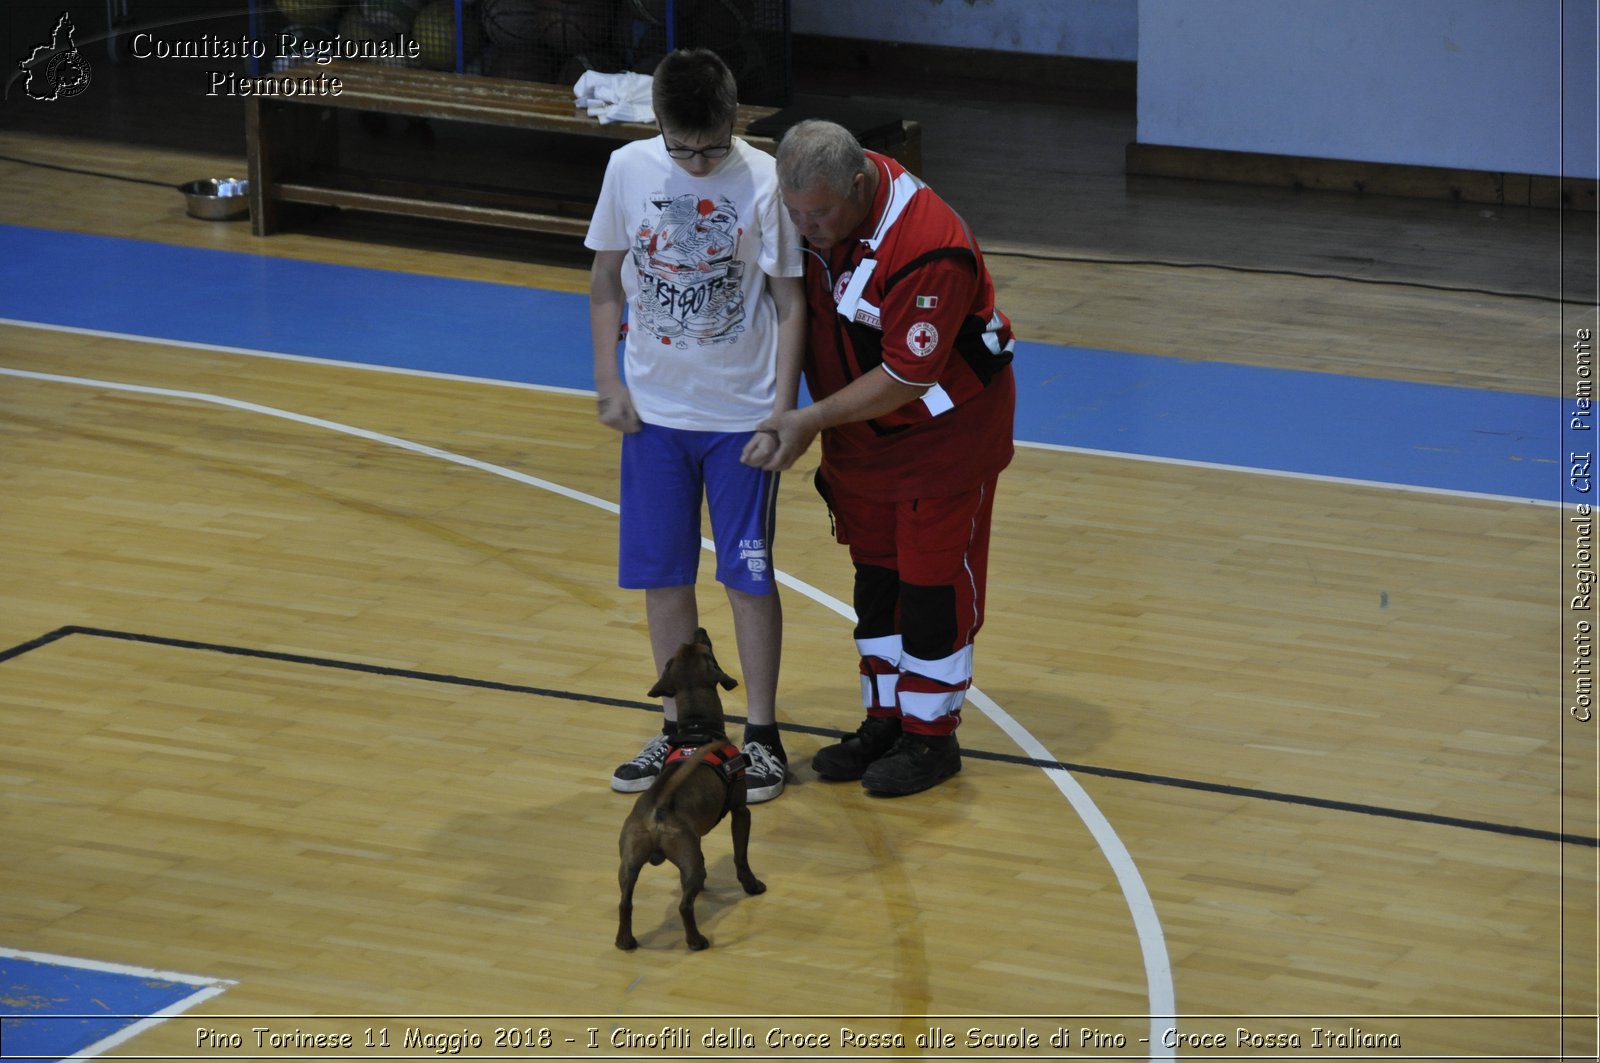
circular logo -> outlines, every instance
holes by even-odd
[[[918,322],[909,329],[906,338],[907,345],[911,353],[920,358],[928,357],[936,350],[939,340],[939,334],[937,330],[930,322]]]
[[[834,286],[832,295],[836,304],[840,303],[853,275],[853,271],[846,271],[839,277]]]
[[[88,88],[92,77],[89,66],[75,49],[57,55],[51,59],[46,69],[46,82],[54,92],[54,100],[76,97]]]

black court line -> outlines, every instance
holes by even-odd
[[[1600,849],[1600,838],[1281,792],[1069,762],[1044,760],[962,747],[963,757],[1034,768],[1063,770],[1076,774],[1400,820]],[[70,625],[0,652],[1,664],[71,636],[85,636],[349,671],[353,672],[658,712],[660,704],[576,692],[334,659],[113,630]],[[785,722],[785,729],[822,737],[840,738],[847,734],[838,730]],[[744,717],[729,713],[729,719],[744,724]]]

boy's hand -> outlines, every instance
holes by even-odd
[[[599,420],[606,426],[626,434],[638,433],[642,428],[642,423],[636,412],[629,393],[625,385],[612,389],[599,391],[597,402]]]
[[[757,428],[741,453],[741,460],[744,464],[767,471],[780,472],[788,469],[806,452],[817,433],[798,411],[788,411],[768,418]]]
[[[755,468],[765,469],[775,456],[780,448],[780,437],[776,429],[765,425],[755,430],[743,449],[740,459],[742,463]]]

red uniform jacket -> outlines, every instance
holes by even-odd
[[[809,338],[805,372],[810,394],[820,400],[880,366],[904,383],[930,387],[924,397],[876,420],[833,427],[823,432],[823,476],[834,491],[889,501],[963,492],[996,475],[1011,460],[1015,386],[1010,365],[1014,344],[1010,322],[995,306],[993,285],[975,239],[957,214],[930,189],[892,159],[868,152],[881,177],[872,208],[860,229],[831,248],[806,255]]]

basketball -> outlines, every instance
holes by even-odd
[[[412,34],[419,46],[423,65],[436,70],[455,70],[457,57],[457,31],[455,0],[431,0],[417,15],[412,26]],[[482,32],[478,19],[464,17],[462,21],[462,50],[465,62],[476,59],[482,46]]]
[[[533,0],[533,24],[537,41],[558,53],[568,55],[590,50],[603,43],[607,24],[606,12],[603,7],[588,0]]]
[[[483,0],[481,15],[483,28],[489,40],[502,47],[514,49],[527,48],[538,43],[537,26],[535,18],[535,0]]]
[[[326,27],[331,26],[339,19],[343,5],[342,0],[277,0],[276,6],[283,15],[288,23],[294,26],[315,26]]]
[[[367,22],[359,7],[352,7],[345,11],[339,22],[337,32],[340,40],[359,44],[377,40],[378,36]]]

